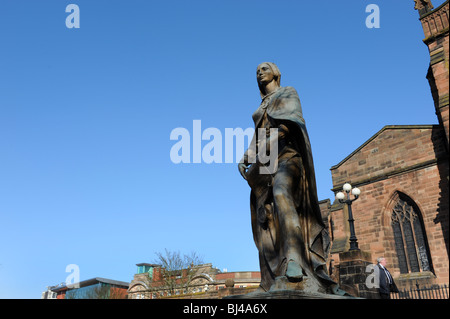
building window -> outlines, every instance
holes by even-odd
[[[399,263],[400,273],[404,274],[414,272],[431,271],[431,260],[427,243],[425,231],[423,226],[422,217],[418,208],[413,201],[404,195],[400,195],[396,204],[393,209],[392,214],[391,223],[394,235],[395,247]]]

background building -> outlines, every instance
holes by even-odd
[[[427,45],[430,55],[430,65],[426,76],[429,82],[434,103],[434,108],[430,105],[430,112],[435,111],[438,119],[438,125],[390,125],[383,128],[339,163],[331,167],[333,186],[332,191],[336,193],[342,190],[343,184],[347,182],[361,190],[361,197],[352,204],[355,223],[355,230],[360,249],[371,253],[374,264],[377,257],[384,256],[399,288],[408,288],[417,284],[424,285],[449,284],[449,278],[449,150],[449,1],[434,9],[430,0],[415,0],[415,8],[419,13],[425,36],[423,42]],[[321,201],[323,215],[328,217],[332,242],[331,254],[329,259],[331,275],[338,281],[342,280],[339,275],[339,254],[349,250],[349,238],[348,207],[338,202]]]
[[[58,299],[127,299],[127,291],[130,283],[103,278],[96,277],[96,278],[91,279],[79,282],[72,285],[61,285],[51,289],[52,292],[56,293]]]
[[[259,271],[255,272],[248,271],[238,272],[222,272],[218,269],[213,267],[211,263],[203,264],[196,266],[189,270],[191,272],[188,285],[186,280],[187,274],[186,270],[181,271],[177,274],[175,279],[179,281],[173,292],[169,292],[168,284],[164,281],[162,273],[164,272],[160,265],[143,263],[137,264],[137,272],[130,284],[128,292],[129,299],[145,299],[168,298],[193,298],[212,299],[221,298],[226,295],[247,293],[252,291],[259,287],[261,277]]]
[[[57,299],[57,293],[51,290],[58,287],[59,286],[48,286],[46,291],[42,292],[41,297],[41,299]]]

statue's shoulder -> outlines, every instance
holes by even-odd
[[[299,95],[298,94],[295,88],[290,86],[285,86],[287,87],[282,87],[278,90],[276,98],[278,100],[289,101],[289,103],[293,103],[292,102],[296,103],[300,103]]]
[[[280,94],[285,95],[293,96],[292,95],[298,96],[298,94],[295,88],[290,86],[285,86],[287,87],[281,87],[280,90]]]

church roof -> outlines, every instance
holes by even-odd
[[[332,170],[338,168],[357,153],[362,149],[368,144],[375,139],[382,133],[387,130],[406,129],[431,129],[437,125],[386,125],[379,131],[370,138],[365,142],[346,157],[341,161],[337,164],[331,167],[330,170]]]

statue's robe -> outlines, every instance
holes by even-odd
[[[295,260],[303,270],[304,277],[315,281],[320,288],[332,293],[344,294],[330,278],[326,269],[326,260],[330,246],[330,241],[328,232],[322,217],[318,202],[314,167],[310,142],[303,117],[300,101],[296,90],[291,87],[281,87],[274,93],[264,98],[260,106],[253,115],[255,127],[254,143],[257,138],[258,128],[280,128],[282,124],[287,130],[286,136],[279,139],[278,171],[271,175],[260,175],[253,173],[247,175],[247,180],[252,190],[250,199],[252,228],[254,240],[259,252],[261,275],[261,287],[267,291],[273,285],[276,277],[285,276],[288,260],[285,247],[287,242],[292,246],[289,250],[294,250],[294,255],[298,256],[300,260]],[[292,199],[289,203],[278,206],[272,192],[277,185],[269,185],[276,180],[276,174],[287,167],[294,167],[295,176],[285,175],[295,180],[294,188],[286,191],[291,193],[285,198]],[[293,233],[286,232],[280,220],[285,207],[287,211],[296,213]]]

